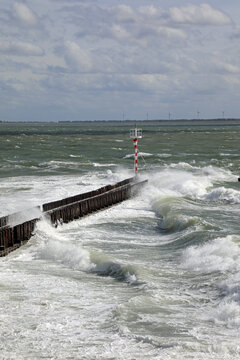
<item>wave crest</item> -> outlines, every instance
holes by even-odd
[[[192,246],[188,248],[183,252],[182,261],[182,267],[187,270],[198,271],[202,273],[209,273],[217,271],[234,271],[238,269],[240,270],[240,249],[237,243],[234,242],[234,237],[231,235],[223,238],[218,238],[208,243],[202,245],[196,246]]]

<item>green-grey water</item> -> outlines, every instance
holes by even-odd
[[[238,145],[240,132],[240,125],[212,122],[202,124],[187,121],[179,123],[142,122],[137,125],[143,129],[143,138],[139,140],[139,178],[149,180],[138,196],[113,207],[54,229],[46,218],[37,223],[35,234],[27,244],[0,261],[1,272],[0,283],[1,310],[0,315],[1,355],[3,359],[169,359],[238,359],[240,355],[239,337],[240,319],[240,245],[239,224],[240,196],[238,177],[240,160]],[[128,132],[135,124],[118,122],[86,123],[0,124],[0,187],[1,215],[5,215],[53,200],[94,189],[132,176],[134,166],[133,145]]]

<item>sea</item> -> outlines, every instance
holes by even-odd
[[[240,209],[240,155],[239,151],[240,123],[200,121],[165,122],[143,121],[136,124],[144,133],[138,143],[139,157],[138,180],[149,180],[135,197],[75,221],[55,227],[44,216],[37,224],[33,235],[29,242],[0,260],[0,360],[50,359],[73,360],[138,360],[153,359],[235,360],[240,359]],[[89,191],[134,176],[134,147],[128,131],[136,126],[134,122],[93,122],[78,123],[0,123],[0,217],[18,212],[29,213],[29,209],[46,202]]]

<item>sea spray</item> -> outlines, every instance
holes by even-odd
[[[53,261],[57,263],[62,264],[68,267],[76,270],[89,271],[94,267],[90,260],[90,255],[88,251],[84,249],[79,245],[71,243],[70,239],[57,231],[48,221],[42,220],[37,226],[37,234],[40,239],[38,240],[39,246],[36,253],[36,258],[41,259]]]
[[[27,221],[34,219],[40,219],[42,216],[41,206],[36,206],[35,207],[23,210],[13,214],[10,214],[8,217],[8,223],[7,221],[8,226],[12,227],[16,225],[21,224]]]

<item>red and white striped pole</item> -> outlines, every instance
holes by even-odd
[[[135,153],[134,160],[134,166],[135,176],[137,176],[138,166],[138,146],[137,148],[138,144],[138,138],[136,138],[132,139],[132,140],[134,144]]]
[[[142,130],[135,127],[135,129],[131,129],[130,132],[130,138],[132,139],[134,146],[135,153],[134,154],[134,168],[135,176],[137,176],[138,168],[138,139],[141,138],[142,138]]]

